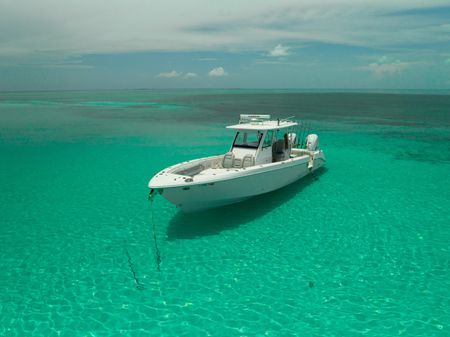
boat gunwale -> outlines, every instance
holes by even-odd
[[[221,177],[216,175],[212,176],[202,176],[207,178],[201,181],[189,180],[188,179],[193,177],[174,174],[167,171],[189,163],[194,163],[198,161],[202,161],[209,158],[218,158],[223,156],[215,156],[205,157],[177,164],[169,167],[161,171],[153,177],[157,179],[159,175],[164,174],[188,178],[183,181],[176,182],[171,184],[167,184],[159,186],[153,185],[151,183],[153,179],[149,182],[149,188],[156,189],[187,187],[192,187],[210,184],[211,183],[221,182],[245,177],[253,175],[257,175],[272,171],[275,169],[280,169],[277,167],[285,164],[286,168],[304,163],[308,163],[311,158],[311,154],[305,154],[297,157],[287,159],[283,161],[269,163],[256,165],[244,168],[227,168],[229,169],[222,168],[219,170],[226,170],[224,175]],[[325,158],[320,154],[324,154],[322,150],[318,150],[313,152],[312,156],[314,161],[319,160],[325,161]]]

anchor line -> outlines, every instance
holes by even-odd
[[[155,258],[158,272],[160,272],[160,265],[162,261],[161,258],[161,254],[157,243],[156,228],[155,222],[154,220],[153,201],[153,194],[154,190],[152,189],[149,194],[148,200],[150,201],[151,215],[152,229],[153,233],[153,237],[155,249]]]
[[[144,289],[144,285],[140,283],[140,282],[137,276],[136,272],[134,268],[134,265],[131,259],[131,257],[127,249],[126,251],[125,251],[128,258],[129,267],[133,275],[134,280],[136,285],[136,287],[138,290],[142,290]]]

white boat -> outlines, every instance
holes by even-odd
[[[317,134],[309,134],[304,141],[298,139],[298,123],[289,118],[282,120],[271,120],[269,115],[240,115],[240,123],[226,127],[235,131],[235,137],[229,152],[224,154],[187,161],[169,167],[156,174],[149,182],[150,198],[157,192],[185,212],[191,212],[231,204],[262,194],[270,192],[292,183],[323,166],[325,162],[325,155],[319,147],[319,140]]]

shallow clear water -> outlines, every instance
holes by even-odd
[[[149,336],[395,336],[450,336],[450,136],[450,95],[342,93],[303,93],[276,91],[198,91],[139,91],[0,93],[0,270],[0,335],[9,336]],[[283,189],[232,206],[186,215],[158,196],[152,205],[162,261],[160,273],[156,267],[147,184],[151,176],[164,167],[187,159],[226,152],[232,135],[222,125],[234,123],[239,113],[278,112],[280,116],[296,115],[311,121],[329,161],[316,179],[308,177]]]

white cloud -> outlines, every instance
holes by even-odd
[[[403,70],[408,66],[408,63],[402,62],[397,62],[395,63],[386,63],[382,64],[376,63],[372,63],[368,65],[368,69],[373,72],[376,76],[391,75],[400,73]]]
[[[262,2],[258,0],[240,1],[231,5],[207,0],[196,0],[194,4],[188,1],[173,1],[159,2],[157,7],[152,1],[130,0],[126,1],[110,0],[98,0],[94,2],[87,0],[71,1],[39,0],[39,13],[26,1],[7,1],[3,1],[0,16],[0,54],[32,53],[37,50],[83,54],[137,51],[220,50],[257,50],[268,49],[275,41],[286,40],[314,41],[365,46],[392,46],[399,43],[447,43],[450,25],[432,21],[429,16],[425,21],[410,15],[395,15],[397,11],[413,10],[425,7],[429,8],[448,4],[448,0],[413,0],[403,1],[381,0],[375,2],[348,0],[333,1],[299,0],[270,0]],[[283,53],[281,46],[271,51],[275,53]]]
[[[207,74],[210,76],[216,77],[227,76],[228,74],[224,69],[223,67],[218,67],[213,69]]]
[[[174,78],[178,77],[182,75],[182,73],[180,73],[174,70],[170,71],[172,72],[164,72],[160,73],[155,77],[160,78]]]
[[[378,63],[383,64],[384,64],[389,62],[389,59],[385,56],[383,56],[379,58]]]
[[[216,58],[208,57],[205,57],[196,59],[197,61],[201,61],[208,62],[217,61],[218,59]]]
[[[291,48],[289,47],[281,45],[283,44],[279,44],[271,50],[268,55],[268,56],[275,57],[282,57],[290,55],[289,49]]]
[[[275,65],[284,65],[293,64],[288,62],[287,62],[281,59],[269,59],[271,60],[266,59],[260,60],[262,59],[257,59],[256,61],[255,59],[255,64],[268,65],[266,64]]]
[[[414,63],[408,62],[403,62],[397,59],[393,60],[386,56],[382,56],[375,62],[371,63],[366,67],[362,68],[371,72],[377,77],[382,77],[386,75],[392,75],[399,74]]]
[[[183,77],[183,72],[178,72],[174,70],[173,70],[169,72],[163,72],[156,75],[156,78],[175,78],[182,77],[186,79],[189,79],[198,77],[198,74],[193,72],[189,72],[184,74],[184,76]]]
[[[184,78],[195,78],[199,76],[197,74],[192,72],[189,72],[185,74]]]
[[[334,0],[266,0],[233,1],[233,5],[223,2],[206,0],[186,1],[159,1],[156,7],[152,1],[132,0],[83,0],[73,1],[39,0],[39,13],[29,1],[0,0],[0,63],[10,64],[25,59],[35,59],[35,52],[44,53],[47,58],[135,52],[142,51],[191,51],[226,52],[231,50],[236,52],[263,51],[274,57],[282,57],[292,51],[278,41],[291,41],[297,45],[306,41],[354,46],[387,49],[401,45],[431,50],[432,46],[448,44],[450,25],[430,15],[421,17],[407,13],[420,13],[420,8],[431,8],[448,5],[448,0],[380,0],[376,1]]]

